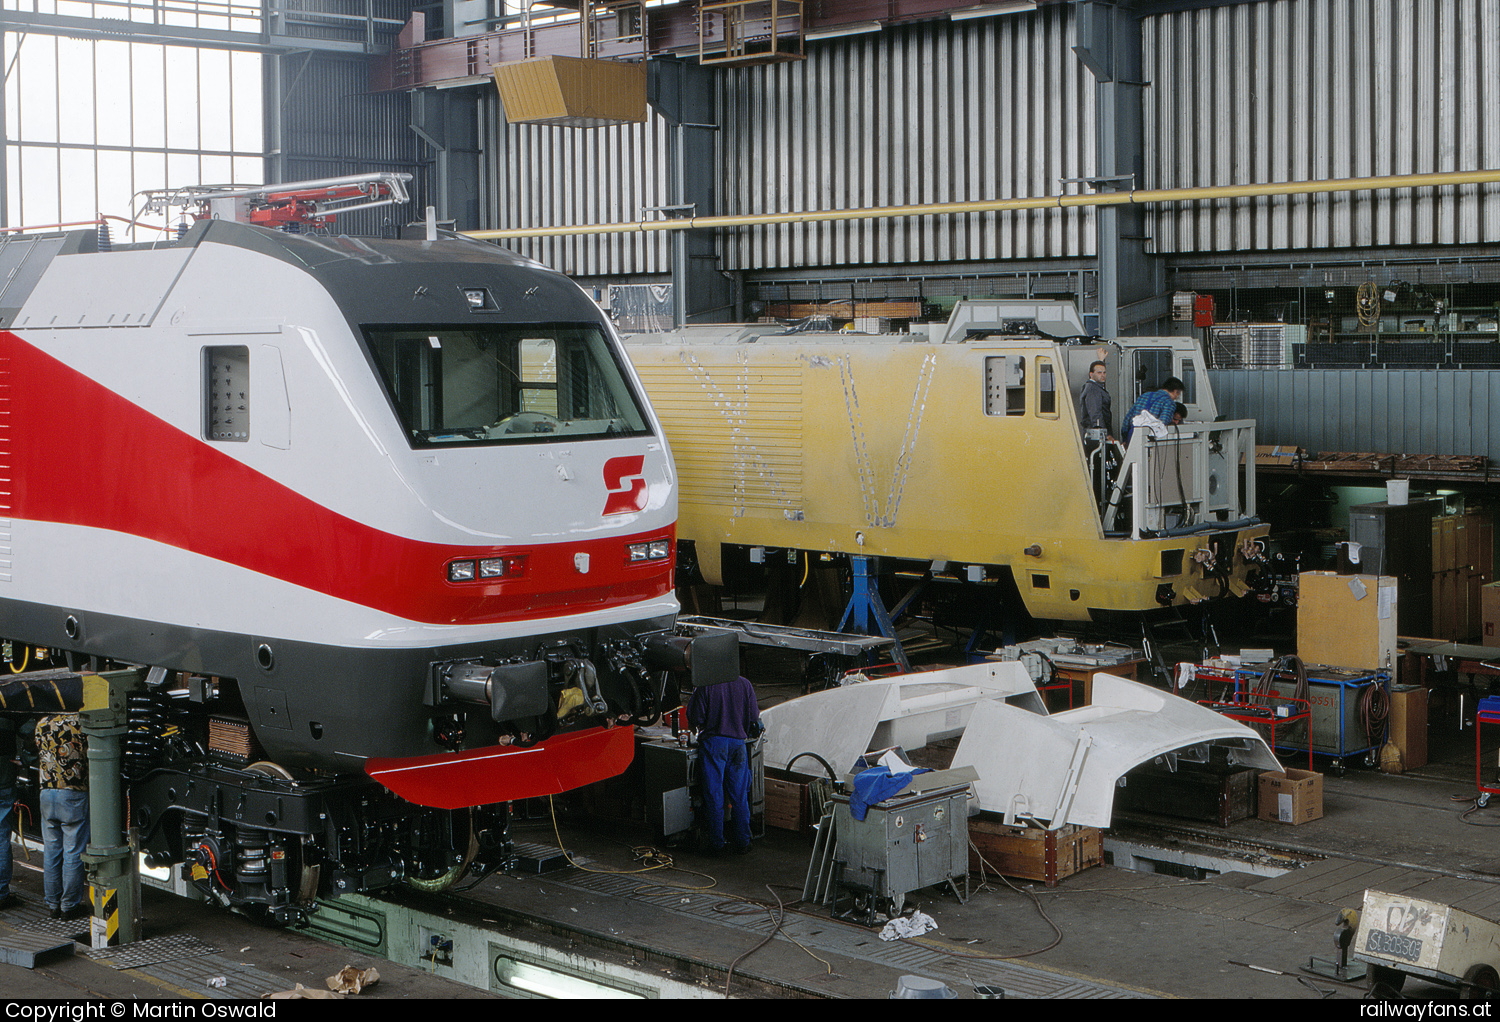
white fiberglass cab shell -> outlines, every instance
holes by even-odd
[[[1130,769],[1156,759],[1206,761],[1210,745],[1227,747],[1230,762],[1267,771],[1282,769],[1267,744],[1254,730],[1180,697],[1105,673],[1095,673],[1091,705],[1049,715],[1030,678],[1019,662],[991,663],[862,682],[787,701],[764,712],[766,766],[785,767],[805,754],[817,754],[837,772],[848,771],[863,752],[898,745],[911,750],[940,739],[962,734],[952,767],[973,767],[979,777],[973,786],[981,809],[1003,814],[1009,823],[1025,817],[1055,829],[1067,824],[1108,828],[1117,784]]]
[[[954,757],[953,767],[972,766],[980,775],[975,787],[982,809],[1003,813],[1008,823],[1022,816],[1046,822],[1051,830],[1066,824],[1108,828],[1116,784],[1131,768],[1166,755],[1192,761],[1206,761],[1208,745],[1228,746],[1230,762],[1259,769],[1282,769],[1264,740],[1253,729],[1175,695],[1101,672],[1093,677],[1093,704],[1045,717],[992,701],[977,706]]]

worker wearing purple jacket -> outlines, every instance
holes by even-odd
[[[706,850],[711,854],[721,854],[728,850],[740,855],[749,852],[751,842],[749,801],[751,778],[747,740],[759,735],[761,728],[756,691],[746,678],[696,687],[689,701],[688,721],[699,733],[699,760],[703,787]],[[726,842],[724,819],[726,801],[732,810],[731,831]]]

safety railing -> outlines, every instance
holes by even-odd
[[[1255,425],[1252,419],[1217,422],[1187,422],[1168,427],[1165,436],[1153,436],[1143,428],[1134,431],[1109,490],[1109,498],[1103,510],[1105,532],[1122,531],[1127,520],[1131,539],[1202,531],[1252,517],[1255,512]],[[1241,465],[1252,467],[1241,479]]]

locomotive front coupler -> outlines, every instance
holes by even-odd
[[[491,718],[496,724],[537,717],[547,713],[550,705],[549,692],[550,666],[545,661],[517,659],[495,662],[478,659],[466,659],[432,664],[430,689],[426,701],[428,705],[437,706],[452,702],[470,703],[488,706]]]

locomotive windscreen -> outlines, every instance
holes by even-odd
[[[643,435],[649,431],[647,420],[604,334],[594,327],[512,325],[479,327],[400,326],[366,328],[367,345],[410,442],[416,447],[535,441],[559,433],[573,439],[601,436]]]

